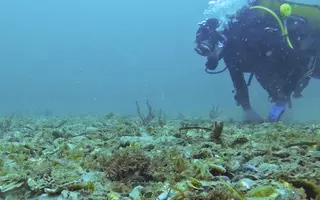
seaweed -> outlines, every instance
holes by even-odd
[[[217,106],[213,105],[212,108],[209,113],[209,117],[211,120],[215,120],[217,118],[221,115],[222,111],[219,106]]]
[[[3,137],[3,135],[11,130],[12,126],[12,120],[14,116],[14,112],[12,115],[3,121],[0,122],[0,137]]]
[[[180,132],[184,130],[184,131],[188,131],[193,129],[198,130],[203,130],[209,132],[210,132],[210,141],[216,142],[219,143],[221,142],[221,137],[224,125],[224,122],[219,122],[215,121],[211,128],[198,126],[197,125],[193,125],[183,124],[183,126],[179,128],[179,130]]]
[[[222,122],[216,122],[215,120],[210,137],[210,140],[213,141],[220,143],[221,143],[221,137],[224,125],[224,123]]]
[[[146,155],[142,149],[134,147],[127,147],[113,152],[111,156],[104,158],[99,162],[100,166],[103,166],[104,171],[106,175],[109,179],[113,181],[136,182],[138,183],[151,180],[151,176],[150,176],[148,168],[150,164],[150,158]]]
[[[148,110],[148,114],[146,118],[141,112],[140,107],[137,101],[136,100],[136,105],[137,113],[141,120],[143,125],[145,125],[145,126],[149,124],[153,119],[155,117],[154,112],[151,105],[150,106],[149,101],[146,102]]]

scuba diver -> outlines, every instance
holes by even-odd
[[[199,28],[196,34],[196,45],[195,50],[199,55],[207,57],[206,68],[206,72],[212,74],[219,74],[228,68],[235,90],[235,98],[237,105],[241,105],[244,111],[244,120],[248,122],[262,122],[263,120],[254,110],[251,106],[249,97],[248,88],[254,75],[263,88],[268,92],[270,100],[274,105],[270,110],[268,119],[272,122],[278,121],[287,107],[291,108],[291,96],[296,97],[300,97],[303,90],[308,84],[311,77],[315,78],[320,77],[319,42],[320,31],[313,26],[319,27],[320,15],[320,9],[317,7],[317,16],[312,18],[304,16],[310,12],[300,13],[294,13],[291,6],[292,2],[283,4],[278,0],[258,0],[250,4],[251,8],[245,7],[235,15],[230,17],[230,22],[227,28],[221,31],[216,30],[219,26],[219,20],[211,18],[199,24]],[[227,68],[217,72],[213,71],[217,68],[219,60],[223,58]],[[312,5],[298,4],[306,9],[315,9]],[[250,73],[248,84],[244,77],[244,73]],[[318,22],[311,21],[315,18],[319,19]],[[296,9],[300,12],[304,9]]]

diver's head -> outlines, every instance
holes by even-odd
[[[197,31],[195,44],[196,42],[196,46],[194,49],[199,55],[204,56],[217,57],[218,60],[221,59],[221,56],[224,45],[226,38],[222,33],[217,31],[216,29],[217,29],[219,25],[219,21],[216,19],[211,18],[201,23],[199,23],[199,28]]]

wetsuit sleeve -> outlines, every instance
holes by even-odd
[[[227,65],[235,90],[235,95],[234,97],[237,104],[237,105],[241,105],[244,110],[252,108],[251,107],[250,102],[248,89],[244,76],[244,74],[234,66],[232,65]]]

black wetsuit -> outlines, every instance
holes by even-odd
[[[250,103],[247,82],[244,77],[244,73],[253,73],[260,84],[268,93],[272,101],[282,100],[290,103],[290,97],[293,92],[308,69],[306,67],[309,61],[310,56],[295,49],[290,48],[283,37],[278,24],[275,18],[266,16],[262,17],[256,14],[255,11],[249,10],[237,15],[236,22],[231,23],[228,28],[222,32],[228,40],[225,43],[223,56],[226,66],[230,73],[235,89],[235,101],[244,108],[250,108]]]

